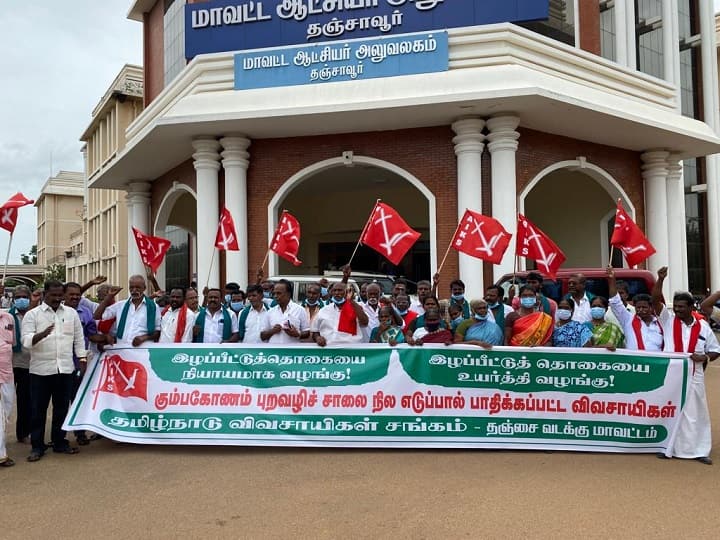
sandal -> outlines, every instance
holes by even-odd
[[[15,465],[15,463],[12,459],[8,458],[7,457],[4,461],[0,462],[0,467],[11,467]]]
[[[54,454],[55,453],[66,454],[76,454],[80,451],[78,449],[73,447],[68,446],[58,449],[53,449]]]
[[[43,456],[44,454],[40,452],[34,451],[27,457],[27,462],[36,462],[40,460]]]

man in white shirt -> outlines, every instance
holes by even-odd
[[[636,305],[634,314],[628,311],[617,289],[614,269],[611,265],[607,267],[609,299],[608,303],[611,311],[617,321],[625,336],[626,348],[633,350],[662,351],[664,346],[664,338],[663,327],[654,314],[651,295],[639,294],[635,296],[634,301]]]
[[[198,343],[234,343],[239,340],[238,327],[238,320],[236,315],[233,311],[222,304],[222,291],[218,288],[208,289],[205,297],[207,301],[207,306],[200,308],[195,320],[194,332],[195,336],[194,341]]]
[[[293,289],[292,283],[282,278],[276,282],[273,288],[273,297],[277,304],[268,311],[261,334],[261,339],[272,344],[290,344],[297,343],[303,338],[309,336],[309,318],[304,308],[291,300]]]
[[[720,309],[716,305],[719,300],[720,302],[720,289],[706,298],[704,299],[700,306],[701,311],[709,318],[715,322],[720,324]]]
[[[319,346],[353,343],[359,343],[365,341],[363,329],[368,326],[368,316],[364,308],[354,300],[354,291],[350,288],[346,289],[344,283],[334,283],[330,289],[330,302],[327,306],[323,307],[313,321],[311,329],[313,339]],[[348,301],[352,307],[357,325],[355,334],[340,330],[341,312]],[[368,301],[370,301],[371,287],[376,284],[372,284],[368,286]]]
[[[431,295],[431,290],[432,286],[429,280],[421,280],[417,282],[417,300],[411,302],[410,309],[419,315],[424,314],[424,309],[423,305],[425,298]]]
[[[98,320],[114,320],[111,332],[118,345],[138,347],[147,341],[157,341],[160,335],[161,323],[160,310],[153,300],[145,295],[146,286],[145,277],[138,275],[134,275],[129,278],[129,288],[130,298],[124,302],[115,302],[115,297],[121,289],[113,286],[95,311],[94,318]]]
[[[708,362],[715,360],[720,354],[720,346],[710,326],[693,310],[694,299],[689,292],[676,293],[673,298],[673,309],[671,313],[662,302],[662,287],[668,271],[667,267],[662,267],[658,272],[658,278],[652,290],[653,306],[663,327],[665,335],[665,352],[688,353],[693,363],[691,383],[675,434],[668,449],[666,456],[700,460],[704,464],[712,465],[712,460],[709,456],[712,447],[710,419],[704,384],[704,370]]]
[[[568,286],[569,296],[573,299],[575,306],[571,319],[581,323],[589,322],[592,320],[591,313],[591,303],[594,296],[586,291],[586,277],[582,274],[575,274],[568,279]]]
[[[185,304],[185,291],[180,288],[173,288],[170,293],[170,305],[162,312],[161,319],[161,330],[159,343],[189,343],[193,341],[193,328],[195,320],[195,314]]]
[[[246,297],[250,305],[246,306],[239,314],[238,319],[239,338],[243,343],[252,344],[262,343],[261,332],[264,327],[265,322],[264,320],[267,315],[268,309],[263,300],[264,296],[262,286],[256,285],[248,285]]]
[[[51,399],[53,404],[52,423],[52,443],[54,453],[76,454],[78,449],[70,447],[62,427],[68,409],[73,386],[73,373],[75,369],[73,358],[73,352],[81,363],[87,362],[87,357],[82,326],[79,316],[73,308],[63,305],[64,287],[60,281],[50,280],[44,283],[44,302],[26,313],[22,323],[22,336],[23,346],[30,350],[31,429],[31,438],[32,450],[27,460],[32,462],[40,460],[45,452],[45,429],[47,409]]]

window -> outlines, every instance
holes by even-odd
[[[617,61],[616,44],[615,17],[615,7],[613,3],[604,0],[600,2],[600,27],[601,49],[601,56],[609,60]]]
[[[664,78],[663,50],[662,5],[661,0],[636,0],[636,36],[637,66],[640,71],[659,78]]]
[[[165,0],[164,28],[164,83],[166,87],[182,70],[186,64],[185,56],[184,31],[184,7],[187,0]]]
[[[165,290],[169,291],[173,288],[178,287],[187,287],[190,282],[190,234],[184,229],[174,226],[167,226],[165,230],[165,237],[172,243],[166,255],[165,262],[166,277],[165,282]]]
[[[521,26],[551,38],[573,46],[575,45],[575,0],[549,0],[549,16],[547,20],[519,24]]]

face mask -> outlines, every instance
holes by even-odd
[[[403,311],[398,310],[400,309],[395,308],[395,310],[400,316],[404,316],[407,315],[408,311],[407,309]]]
[[[462,316],[458,316],[457,318],[453,319],[453,322],[457,324],[461,323],[464,320]]]
[[[603,319],[607,310],[603,307],[592,307],[590,311],[591,313],[591,317],[594,319]]]
[[[264,291],[263,293],[263,297],[267,299],[269,299],[271,298],[271,294],[270,291]]]
[[[339,306],[340,305],[344,304],[346,300],[347,299],[343,298],[339,300],[334,297],[332,297],[332,302],[333,300],[334,304]]]
[[[231,304],[232,300],[231,301],[232,297],[230,294],[226,294],[224,297],[225,304]]]
[[[536,302],[536,298],[532,297],[521,297],[520,300],[521,306],[527,308],[531,308],[535,306]]]
[[[474,316],[475,319],[479,321],[484,321],[488,319],[488,315],[481,315],[476,313]]]
[[[499,302],[496,302],[492,304],[488,304],[488,308],[491,309],[495,309],[500,305]]]
[[[28,309],[29,305],[30,302],[28,298],[16,298],[14,301],[14,305],[18,310],[23,311]]]
[[[328,288],[326,287],[321,287],[321,296],[325,297],[328,293]]]
[[[464,300],[464,294],[456,294],[458,295],[452,294],[454,295],[451,295],[452,300],[460,302],[460,301]]]
[[[231,301],[230,306],[232,310],[237,312],[241,310],[243,307],[243,303],[241,302],[232,302]]]
[[[316,300],[312,301],[308,299],[305,300],[306,305],[310,306],[314,306],[318,304],[318,301]]]
[[[565,321],[570,319],[572,314],[571,310],[565,309],[557,309],[556,313],[559,320]]]
[[[426,329],[431,332],[437,331],[438,330],[440,326],[440,322],[435,322],[437,323],[426,323]]]
[[[377,306],[378,304],[378,298],[373,297],[367,299],[367,304],[371,306]]]

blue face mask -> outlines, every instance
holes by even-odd
[[[534,297],[522,297],[521,299],[520,297],[520,302],[521,306],[527,308],[531,308],[535,306],[536,304],[536,298]]]
[[[230,305],[231,309],[236,312],[240,311],[244,306],[245,305],[241,302],[231,302]]]
[[[558,308],[556,312],[557,318],[560,320],[565,321],[570,319],[572,315],[572,314],[571,310]]]
[[[457,318],[453,319],[453,322],[457,324],[461,323],[464,320],[462,316],[458,316]]]
[[[232,300],[232,295],[230,294],[226,294],[224,297],[225,304],[231,304]]]
[[[321,287],[321,296],[325,297],[328,293],[328,288],[326,287]]]
[[[458,295],[452,294],[451,296],[452,300],[460,302],[464,300],[464,294],[456,294]]]
[[[474,316],[475,319],[479,321],[484,321],[488,319],[488,315],[481,315],[476,313]]]
[[[590,311],[592,319],[597,319],[599,320],[604,318],[606,311],[607,310],[603,307],[592,307]]]
[[[263,297],[267,299],[269,299],[271,298],[271,294],[270,291],[264,291],[263,293]]]
[[[488,304],[488,308],[491,309],[495,309],[501,304],[498,302],[494,302],[496,303]]]
[[[408,311],[407,309],[402,311],[396,308],[395,309],[395,310],[401,317],[407,315]]]
[[[27,310],[29,308],[30,300],[27,298],[16,298],[14,301],[14,305],[18,310],[23,311]]]
[[[332,301],[333,301],[335,305],[339,306],[345,303],[346,299],[344,298],[343,298],[339,300],[337,298],[333,297],[332,296]]]
[[[312,301],[306,298],[305,303],[308,306],[314,306],[318,304],[318,301],[316,300]]]

